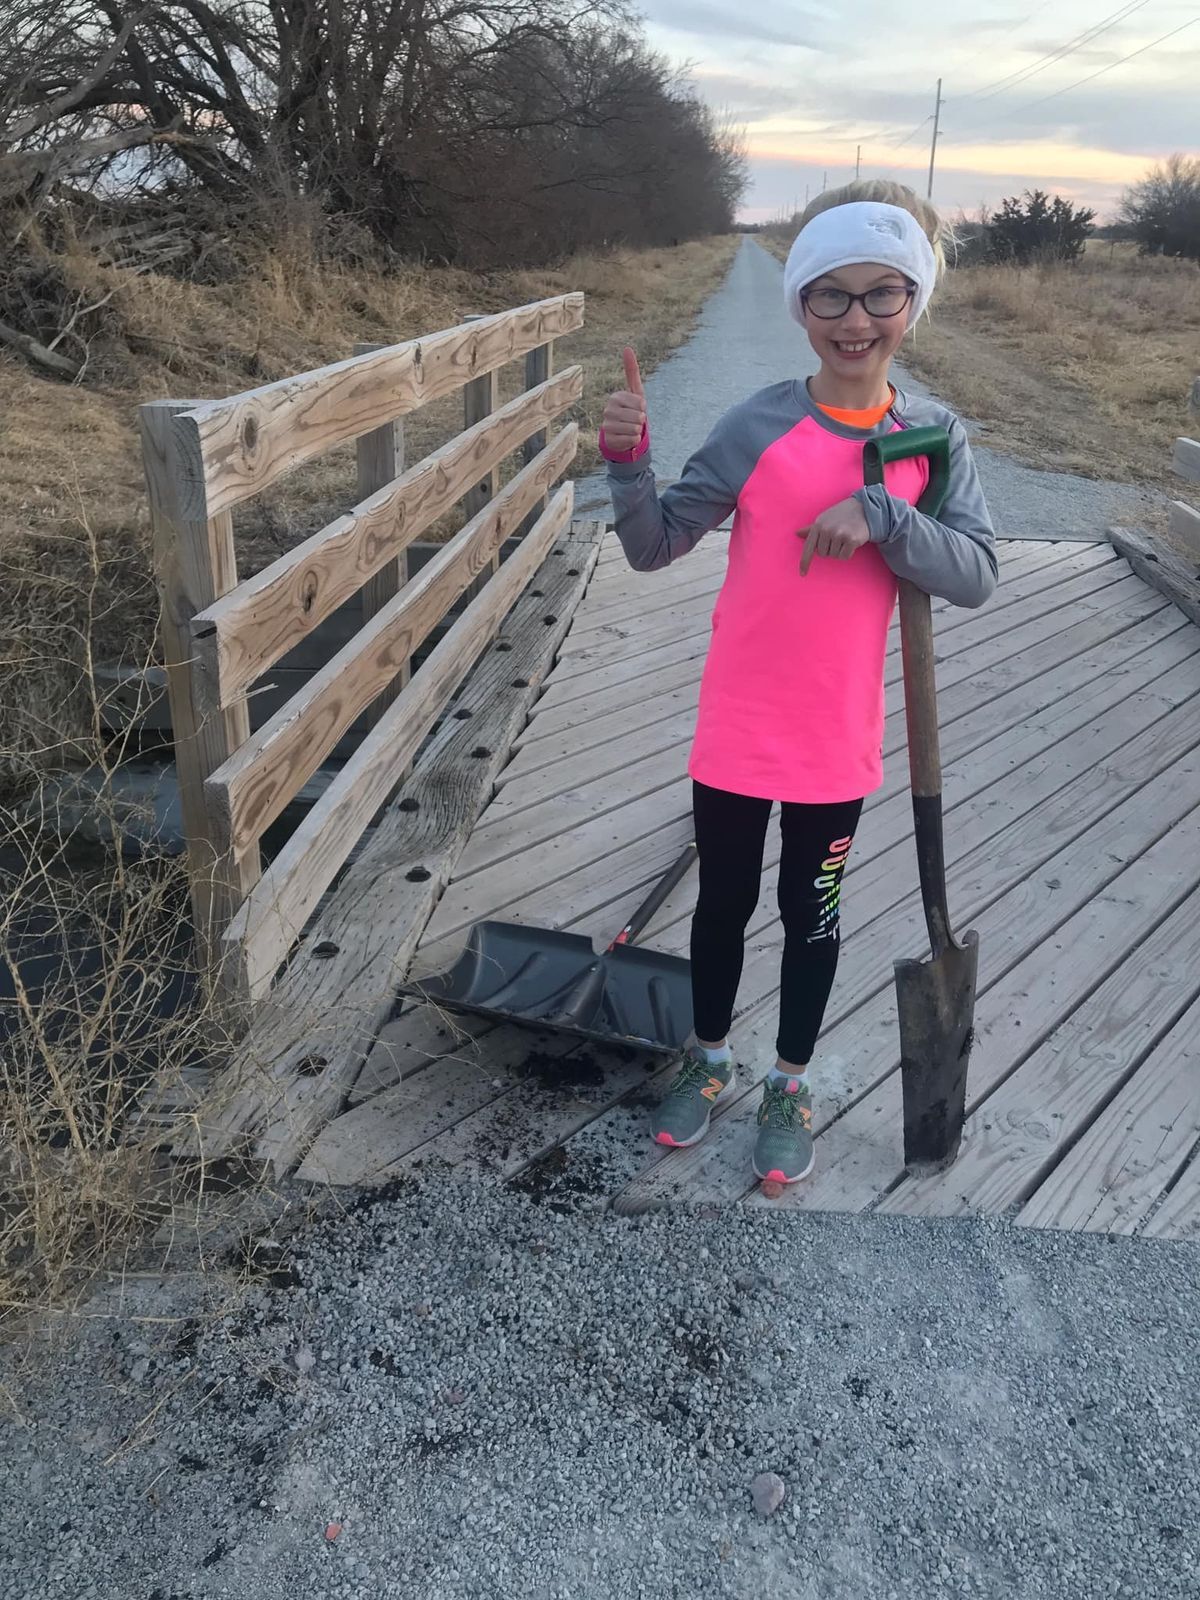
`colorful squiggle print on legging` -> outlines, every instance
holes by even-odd
[[[843,871],[853,843],[853,836],[833,840],[821,865],[821,872],[813,882],[820,896],[817,906],[817,920],[814,929],[806,936],[809,944],[839,938],[840,920],[840,900]]]

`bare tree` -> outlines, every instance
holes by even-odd
[[[544,260],[604,241],[664,243],[729,226],[747,175],[738,139],[643,42],[626,0],[614,0],[600,21],[592,0],[144,0],[16,0],[7,53],[0,68],[0,249],[10,250],[37,218],[52,222],[72,206],[109,211],[104,227],[150,229],[161,262],[181,249],[152,231],[172,208],[191,216],[194,233],[207,225],[245,236],[277,226],[281,203],[298,203],[324,228],[345,239],[351,228],[381,251],[481,264]],[[16,318],[0,334],[32,359],[64,376],[78,369],[55,346],[62,331],[15,328]]]
[[[1159,254],[1200,261],[1200,158],[1176,153],[1154,168],[1142,179],[1125,192],[1120,203],[1119,220],[1126,232],[1136,240],[1143,254]]]

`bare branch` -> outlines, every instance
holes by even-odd
[[[4,321],[0,321],[0,341],[14,349],[31,361],[62,377],[75,381],[80,376],[80,369],[75,363],[46,347],[30,336],[13,327]]]
[[[120,58],[135,29],[147,14],[144,8],[127,19],[109,48],[99,59],[91,70],[75,85],[26,116],[1,130],[5,143],[14,144],[56,121],[63,119],[87,100]]]
[[[119,152],[159,142],[178,142],[177,135],[150,127],[143,127],[92,139],[84,139],[45,148],[0,156],[0,200],[26,192],[39,179],[44,180],[52,174],[56,176],[78,173],[96,161]]]

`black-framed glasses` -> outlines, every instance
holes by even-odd
[[[834,320],[847,314],[853,304],[860,302],[869,316],[884,318],[895,316],[905,309],[917,291],[914,284],[901,285],[888,284],[874,287],[862,294],[856,294],[834,287],[824,287],[813,290],[802,290],[800,296],[802,303],[819,319]]]

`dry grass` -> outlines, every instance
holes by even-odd
[[[186,875],[182,860],[151,851],[130,860],[123,848],[135,820],[117,790],[126,751],[106,736],[96,661],[142,666],[154,657],[156,604],[135,427],[135,406],[146,398],[224,395],[347,355],[357,341],[393,341],[456,323],[464,317],[579,288],[587,293],[587,327],[558,346],[558,365],[580,361],[585,370],[583,471],[595,461],[592,438],[605,395],[620,376],[620,347],[632,340],[648,371],[686,336],[701,304],[728,266],[736,240],[718,239],[662,251],[577,259],[551,270],[478,276],[416,267],[384,280],[314,269],[300,251],[257,262],[244,281],[220,289],[102,271],[83,256],[54,263],[88,302],[112,294],[90,323],[86,382],[73,388],[35,375],[14,357],[0,353],[0,580],[5,623],[0,648],[0,1215],[0,1319],[72,1302],[104,1267],[145,1239],[172,1239],[186,1223],[212,1225],[205,1175],[173,1169],[158,1152],[186,1127],[192,1092],[229,1045],[226,1022],[202,980],[186,937]],[[251,570],[349,505],[354,476],[352,448],[292,478],[237,525],[244,570]],[[408,420],[410,462],[461,428],[461,403],[445,403]],[[84,765],[109,776],[85,828],[63,819],[64,781]],[[129,1112],[139,1097],[160,1107],[151,1138],[130,1133]]]
[[[1140,259],[1128,249],[1100,246],[1076,266],[978,267],[950,274],[931,323],[920,329],[904,359],[949,402],[989,428],[988,443],[1015,452],[1036,465],[1149,485],[1179,494],[1168,465],[1174,437],[1187,430],[1187,395],[1200,366],[1200,273],[1193,264],[1161,259]]]
[[[1039,467],[1148,485],[1179,498],[1180,482],[1170,474],[1169,459],[1175,437],[1190,430],[1186,398],[1200,368],[1200,271],[1191,263],[1137,256],[1134,247],[1093,242],[1078,265],[978,266],[949,272],[930,315],[903,347],[902,359],[951,406],[985,426],[987,443]],[[763,235],[763,243],[782,260],[791,240]]]
[[[27,612],[9,635],[20,638],[33,660],[51,662],[73,708],[85,710],[67,729],[23,706],[19,723],[20,751],[9,740],[10,799],[0,813],[0,1323],[46,1307],[65,1307],[88,1286],[98,1268],[127,1252],[172,1216],[180,1225],[189,1176],[163,1162],[154,1139],[126,1137],[131,1109],[141,1094],[177,1105],[186,1085],[228,1042],[221,1015],[196,967],[186,932],[188,885],[183,858],[132,844],[148,831],[144,808],[123,799],[118,781],[127,753],[121,742],[105,738],[90,651],[103,575],[98,544],[83,518],[77,535],[63,534],[55,550],[63,569],[79,573],[43,586],[59,603]],[[98,793],[81,806],[73,775],[85,764],[98,776]]]

